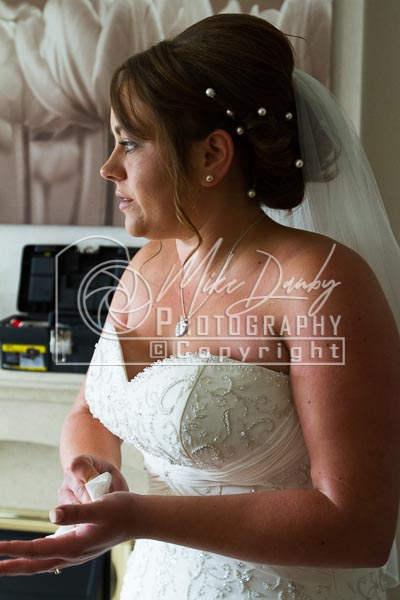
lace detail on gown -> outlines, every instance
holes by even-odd
[[[107,323],[96,347],[88,373],[86,388],[86,399],[92,414],[108,429],[127,443],[133,444],[142,452],[149,477],[149,492],[160,494],[209,495],[253,492],[264,489],[282,489],[292,487],[311,487],[309,458],[291,394],[289,376],[263,367],[205,353],[189,353],[158,360],[128,381],[118,338],[112,325]],[[324,569],[262,565],[153,540],[137,540],[128,564],[121,600],[180,600],[225,598],[233,600],[259,598],[287,600],[384,599],[385,577],[381,569]]]

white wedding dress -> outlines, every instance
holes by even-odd
[[[142,452],[149,477],[149,492],[153,494],[194,495],[212,495],[245,493],[294,487],[311,488],[309,460],[300,425],[291,396],[289,376],[267,368],[209,354],[192,353],[164,358],[147,367],[132,380],[128,382],[119,341],[111,324],[107,324],[96,347],[88,373],[86,398],[91,411],[109,430],[129,444],[133,444]],[[159,541],[141,539],[137,541],[129,560],[120,600],[206,600],[223,599],[325,600],[386,599],[385,589],[390,583],[385,569],[339,569],[292,567],[258,564]]]

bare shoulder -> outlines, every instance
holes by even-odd
[[[388,302],[377,277],[371,267],[357,252],[329,237],[308,232],[302,232],[293,242],[291,252],[292,258],[286,264],[283,286],[287,295],[294,297],[285,305],[293,317],[300,314],[324,320],[338,319],[339,328],[348,340],[349,350],[364,355],[363,361],[379,363],[385,357],[387,367],[399,359],[399,338],[397,326]],[[309,334],[314,328],[313,319],[308,318]]]
[[[292,261],[293,266],[303,267],[311,266],[325,257],[329,256],[329,263],[338,269],[352,269],[357,266],[366,272],[369,271],[370,275],[374,276],[373,272],[365,260],[359,254],[349,247],[328,236],[313,232],[301,230],[296,230],[296,235],[288,236],[288,245],[291,241]]]
[[[302,230],[298,235],[292,238],[290,250],[290,259],[286,264],[287,273],[291,278],[296,277],[304,287],[309,284],[307,290],[310,294],[310,298],[315,298],[324,287],[334,286],[335,292],[329,297],[329,305],[346,310],[360,313],[364,311],[374,312],[378,315],[381,327],[386,321],[391,328],[394,324],[390,309],[377,277],[367,262],[354,250],[328,236]]]
[[[284,226],[279,232],[279,242],[278,247],[285,259],[285,266],[292,268],[303,269],[312,268],[326,258],[329,257],[329,264],[337,269],[351,270],[357,267],[362,269],[366,276],[368,271],[370,277],[375,278],[374,273],[365,260],[356,252],[347,246],[328,236],[318,233]]]
[[[276,294],[279,298],[274,304],[278,313],[289,311],[294,315],[301,311],[311,312],[318,306],[314,304],[320,296],[326,309],[335,306],[338,311],[345,311],[348,315],[351,310],[355,312],[374,311],[379,318],[381,327],[386,325],[393,329],[393,319],[387,302],[376,275],[366,261],[354,250],[328,236],[313,232],[278,225],[272,232],[268,239],[269,244],[263,260],[270,258],[275,267],[268,270],[273,276],[279,271],[280,288]],[[262,248],[266,237],[256,240],[258,248]],[[252,265],[249,260],[248,269]]]

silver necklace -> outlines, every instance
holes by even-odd
[[[177,337],[181,337],[187,334],[190,326],[190,320],[199,309],[202,305],[202,304],[194,311],[190,314],[186,314],[184,302],[183,289],[182,283],[183,277],[182,275],[180,285],[180,293],[183,319],[180,319],[176,324],[175,330],[175,334]],[[222,271],[229,260],[240,243],[247,234],[265,215],[262,214],[247,228],[241,236],[235,243],[231,249],[225,261],[221,270]]]

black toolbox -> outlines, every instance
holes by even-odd
[[[124,270],[139,247],[105,246],[80,248],[76,245],[28,245],[23,248],[17,306],[19,313],[0,320],[1,365],[3,369],[38,371],[86,372],[97,340],[106,317],[113,293]]]

